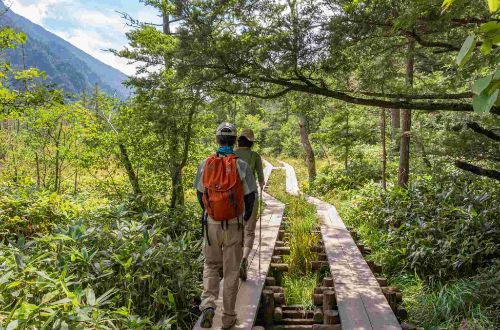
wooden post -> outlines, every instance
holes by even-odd
[[[270,286],[274,286],[276,285],[276,281],[274,277],[266,277],[265,284],[266,285]]]
[[[323,267],[327,267],[328,265],[328,263],[324,261],[311,261],[311,269],[313,272],[316,271],[320,271]]]
[[[323,292],[323,309],[324,315],[328,310],[332,310],[335,305],[336,307],[336,301],[335,292],[331,290],[328,290]],[[326,314],[325,317],[326,319]]]
[[[283,312],[281,307],[275,307],[274,312],[274,321],[277,323],[281,323],[283,319]]]
[[[378,282],[381,287],[386,287],[387,285],[387,279],[384,277],[378,277],[376,278]]]
[[[325,287],[333,287],[334,285],[333,279],[330,277],[325,277],[322,282],[324,288]]]
[[[271,257],[271,259],[272,263],[276,263],[277,264],[282,263],[283,260],[282,259],[281,255],[275,255]]]
[[[400,305],[398,305],[396,314],[400,320],[406,320],[408,317],[408,313],[404,307]]]
[[[275,305],[284,305],[285,303],[285,296],[283,292],[276,292],[274,293],[273,293]]]
[[[269,290],[264,290],[262,291],[264,310],[264,324],[267,326],[273,325],[273,318],[275,306],[274,305],[274,295],[273,291]]]
[[[326,253],[318,253],[318,261],[326,261],[328,260],[327,257]]]
[[[338,311],[334,310],[325,310],[323,311],[324,319],[324,324],[339,324],[340,322],[339,314]]]
[[[313,301],[314,305],[319,306],[321,306],[323,303],[323,295],[321,294],[313,294]]]
[[[314,312],[314,314],[313,318],[314,322],[319,323],[323,323],[323,311],[321,307],[315,307]]]

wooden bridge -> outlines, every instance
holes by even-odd
[[[315,325],[311,322],[305,325],[298,325],[289,320],[289,325],[275,326],[269,329],[347,329],[402,329],[389,303],[381,288],[380,284],[339,215],[334,206],[313,197],[305,196],[310,203],[316,206],[320,222],[320,229],[325,252],[333,284],[340,325],[333,326]],[[238,324],[233,329],[263,329],[254,326],[256,319],[263,290],[265,286],[282,221],[285,205],[264,191],[263,198],[265,205],[262,221],[262,239],[260,267],[258,258],[259,242],[257,238],[249,259],[248,279],[245,283],[241,281],[236,304],[236,308],[238,315]],[[286,173],[286,192],[293,195],[301,195],[294,168],[287,163],[281,162]],[[217,302],[218,306],[212,329],[221,329],[222,293]],[[271,163],[265,162],[265,176],[266,184],[273,168]],[[194,329],[200,329],[199,320]],[[283,309],[283,313],[292,313]],[[258,233],[259,223],[255,232]]]

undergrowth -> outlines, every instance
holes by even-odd
[[[284,170],[274,170],[271,175],[269,187],[269,193],[281,201],[286,204],[285,211],[286,222],[285,225],[286,237],[285,239],[290,247],[290,255],[284,257],[284,261],[289,264],[289,271],[285,277],[283,285],[285,290],[287,302],[289,304],[299,304],[306,308],[310,308],[312,303],[312,295],[316,281],[316,276],[310,271],[310,262],[316,259],[316,254],[311,251],[311,247],[318,243],[319,236],[312,233],[317,223],[316,208],[310,204],[301,196],[292,196],[286,193],[284,184],[286,177]]]
[[[198,217],[191,206],[174,212],[156,208],[145,209],[131,203],[117,203],[101,201],[92,208],[76,198],[62,195],[58,196],[43,192],[27,195],[21,191],[10,191],[0,200],[3,206],[8,206],[0,215],[4,219],[12,219],[0,223],[3,242],[0,238],[0,324],[12,329],[80,329],[184,329],[189,328],[193,319],[191,312],[193,301],[199,294],[202,273],[201,244]],[[32,232],[12,230],[9,224],[13,221],[29,221],[42,226],[35,227],[39,232],[34,235],[24,235]]]
[[[500,243],[499,238],[500,189],[498,185],[487,180],[437,168],[432,175],[414,175],[414,179],[406,191],[389,182],[387,192],[382,191],[366,167],[361,171],[357,171],[357,167],[351,167],[352,177],[345,176],[342,169],[334,167],[323,171],[309,192],[334,204],[345,222],[359,233],[364,244],[372,248],[372,254],[366,257],[381,264],[390,284],[399,287],[403,293],[404,305],[409,312],[411,322],[429,329],[496,329],[500,327],[498,315],[500,298],[499,291],[500,284],[498,247]]]

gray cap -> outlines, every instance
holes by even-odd
[[[228,122],[222,122],[218,127],[216,131],[216,136],[237,136],[237,130],[235,125]]]

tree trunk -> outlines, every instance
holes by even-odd
[[[411,113],[411,110],[402,110],[402,133],[400,145],[400,153],[398,177],[398,186],[403,187],[407,187],[409,179],[410,146]],[[415,44],[415,40],[410,38],[408,46],[408,54],[406,62],[406,83],[410,89],[413,85],[414,62]]]
[[[386,122],[385,109],[382,108],[380,111],[381,115],[381,134],[382,156],[382,170],[381,177],[382,175],[381,181],[383,189],[386,190],[387,185],[386,184],[386,169],[387,161],[386,140]]]
[[[123,143],[119,143],[119,147],[121,159],[126,171],[131,185],[133,189],[133,192],[136,197],[142,194],[139,183],[138,178],[134,170],[128,154],[128,152],[124,144]]]
[[[346,118],[345,135],[345,152],[344,159],[345,171],[349,170],[348,169],[348,165],[349,147],[350,143],[349,136],[349,113],[347,110],[346,114]]]
[[[59,129],[55,143],[56,148],[55,163],[55,170],[54,175],[55,173],[55,179],[54,190],[55,192],[59,192],[60,186],[60,173],[61,175],[60,168],[60,150],[59,145],[60,147],[60,141],[62,130],[62,120],[59,125]]]
[[[172,196],[170,204],[170,208],[174,208],[178,205],[184,205],[185,200],[184,196],[183,177],[182,172],[187,163],[189,156],[189,149],[191,142],[193,130],[192,128],[194,119],[194,116],[198,106],[198,100],[195,100],[192,105],[189,111],[188,117],[188,121],[186,131],[184,137],[184,143],[181,156],[181,160],[174,170],[172,176]]]
[[[175,208],[176,206],[180,206],[184,205],[184,195],[183,182],[182,169],[179,164],[179,166],[177,166],[171,178],[172,188],[172,193],[170,203],[170,208]]]
[[[400,140],[398,139],[401,119],[400,118],[400,110],[398,109],[391,109],[391,155],[394,156],[399,150]]]
[[[306,160],[308,171],[309,182],[312,183],[315,179],[317,174],[316,171],[315,157],[314,152],[309,139],[309,134],[307,130],[307,120],[304,115],[299,115],[299,123],[301,142],[306,156]]]
[[[41,182],[40,173],[40,162],[38,152],[35,152],[36,171],[37,183],[37,189],[40,189]]]

